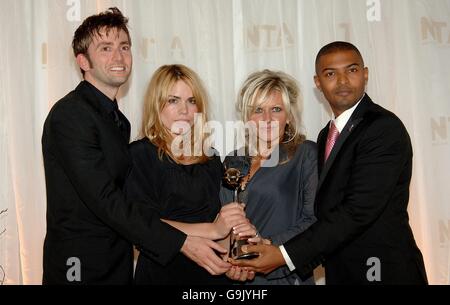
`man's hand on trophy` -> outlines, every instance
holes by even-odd
[[[222,254],[226,254],[227,250],[215,242],[211,240],[199,237],[191,236],[187,236],[187,237],[180,251],[186,256],[208,271],[212,275],[216,275],[223,274],[230,270],[231,265],[225,261],[220,258],[214,251],[214,250]]]
[[[239,203],[234,202],[226,205],[222,207],[215,220],[213,224],[214,225],[213,229],[215,234],[216,235],[214,239],[222,239],[229,235],[231,230],[239,225],[244,224],[250,223],[246,217],[244,209],[246,205]]]
[[[282,254],[278,246],[262,244],[256,245],[246,245],[242,246],[243,253],[250,253],[255,252],[259,254],[258,258],[248,259],[229,259],[229,262],[234,265],[239,267],[246,268],[250,271],[267,274],[271,272],[277,268],[282,266],[286,264]]]

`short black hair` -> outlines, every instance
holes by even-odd
[[[326,55],[340,51],[352,51],[356,52],[361,59],[364,67],[364,61],[362,56],[360,52],[357,47],[352,44],[348,42],[342,41],[336,41],[331,43],[330,43],[321,48],[316,57],[315,64],[316,68],[319,62],[319,61],[322,56]]]
[[[76,57],[79,54],[87,54],[87,50],[89,46],[92,41],[93,36],[97,35],[100,36],[100,32],[102,29],[106,29],[106,34],[111,29],[123,30],[127,35],[131,42],[129,31],[127,26],[128,22],[128,18],[124,17],[120,10],[116,7],[112,7],[107,10],[96,15],[93,15],[85,19],[75,32],[72,43],[74,54]]]

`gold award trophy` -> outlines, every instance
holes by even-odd
[[[242,191],[241,184],[241,179],[247,175],[248,175],[250,168],[250,161],[248,157],[238,157],[233,156],[225,158],[224,163],[225,170],[224,179],[226,184],[233,189],[233,202],[239,202],[239,191]],[[232,232],[231,231],[230,238],[230,247],[229,256],[235,260],[240,259],[251,259],[260,255],[255,252],[247,253],[243,253],[241,247],[244,245],[248,244],[247,238],[241,238]]]

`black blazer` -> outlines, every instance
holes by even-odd
[[[128,140],[124,138],[113,119],[100,104],[93,86],[83,80],[77,88],[55,104],[45,121],[42,141],[47,193],[47,232],[44,244],[44,265],[43,284],[127,284],[132,282],[133,253],[132,244],[134,244],[147,255],[164,265],[178,253],[186,237],[183,233],[160,221],[159,216],[145,204],[137,202],[126,202],[122,189],[130,169],[131,163],[128,147]],[[129,129],[129,121],[122,114],[122,120],[126,121]],[[77,264],[81,266],[80,273],[76,273]],[[80,281],[70,281],[78,276]],[[74,257],[80,264],[74,263]]]
[[[408,133],[401,121],[392,113],[373,103],[366,94],[341,133],[326,163],[323,164],[325,145],[328,132],[328,124],[318,135],[319,163],[319,181],[315,204],[318,221],[306,231],[287,242],[284,246],[299,273],[306,274],[323,262],[327,284],[366,284],[373,283],[396,284],[421,284],[427,282],[422,255],[415,242],[408,220],[407,208],[412,167],[412,149]],[[380,281],[368,281],[367,274],[374,275],[372,267],[380,265]],[[372,262],[371,258],[378,259],[380,264]]]

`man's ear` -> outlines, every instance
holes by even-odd
[[[369,75],[369,70],[366,66],[364,69],[364,73],[365,83],[367,86]]]
[[[82,70],[86,72],[90,70],[91,69],[89,61],[87,57],[83,54],[78,54],[76,57],[76,61],[79,66]]]
[[[322,91],[320,81],[317,75],[314,76],[314,81],[316,86],[319,91]]]

